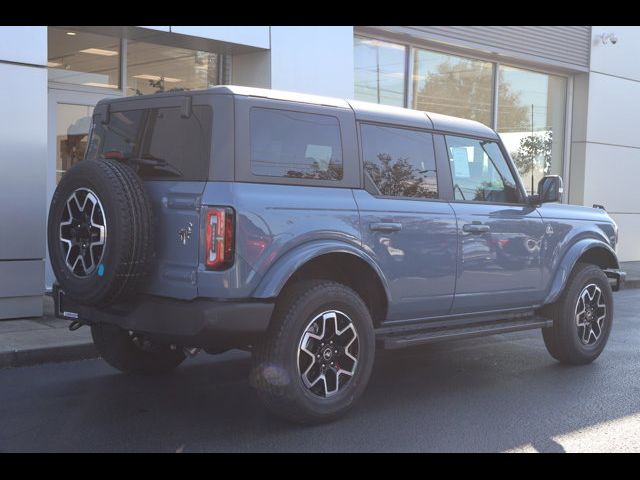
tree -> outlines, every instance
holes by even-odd
[[[537,134],[529,135],[521,139],[518,150],[513,155],[513,159],[521,175],[524,176],[530,173],[534,172],[537,163],[542,159],[543,161],[542,170],[545,175],[549,173],[551,167],[552,131],[548,130],[542,134]]]
[[[453,63],[448,59],[438,65],[435,70],[420,78],[421,87],[417,89],[415,107],[420,110],[436,112],[474,120],[490,125],[493,105],[492,97],[493,73],[492,67],[488,63],[464,60]],[[498,110],[498,128],[506,128],[513,131],[525,131],[530,128],[529,107],[520,104],[520,92],[514,92],[508,82],[504,80],[503,72],[499,69]]]
[[[399,158],[394,162],[392,157],[387,153],[379,153],[377,156],[379,163],[365,161],[365,168],[382,195],[389,196],[419,197],[426,198],[435,197],[437,193],[437,189],[434,176],[425,176],[426,172],[421,172],[408,162],[407,158]]]

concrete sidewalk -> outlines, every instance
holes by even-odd
[[[55,318],[53,314],[53,301],[51,296],[44,296],[44,317],[0,321],[0,368],[22,366],[48,362],[67,361],[98,357],[92,342],[89,328],[85,326],[73,332],[68,331],[69,321]],[[625,289],[640,289],[640,261],[636,262],[622,262],[621,267],[627,274]],[[640,306],[640,291],[638,291],[638,303]]]
[[[89,328],[85,326],[73,332],[68,331],[69,321],[55,318],[53,311],[53,300],[51,296],[45,295],[43,299],[44,305],[44,317],[9,320],[0,320],[0,368],[22,366],[50,362],[75,360],[98,357],[92,342]]]

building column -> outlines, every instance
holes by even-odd
[[[0,28],[0,100],[2,115],[0,119],[0,244],[0,319],[36,316],[41,316],[43,307],[45,239],[47,136],[47,27],[15,27]]]

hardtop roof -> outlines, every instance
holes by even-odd
[[[492,138],[499,138],[494,130],[479,122],[475,121],[441,114],[367,102],[279,90],[231,85],[221,85],[199,90],[167,92],[137,96],[103,100],[99,102],[105,104],[176,96],[213,94],[220,95],[248,96],[327,106],[337,108],[353,109],[357,120],[386,123],[453,133],[457,133]]]

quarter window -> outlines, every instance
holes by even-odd
[[[343,176],[343,163],[339,120],[332,116],[263,108],[252,108],[250,116],[251,151],[251,170],[254,175],[324,180],[341,180]]]
[[[496,142],[453,136],[446,136],[447,147],[454,187],[454,196],[456,200],[475,201],[497,203],[519,203],[519,195],[515,180],[506,160]]]
[[[377,194],[386,196],[399,197],[438,198],[438,193],[436,169],[432,134],[425,132],[401,128],[387,127],[368,124],[362,124],[361,129],[365,172],[375,186]]]

